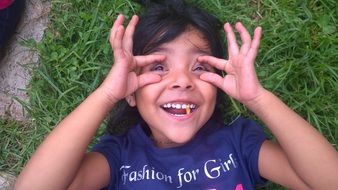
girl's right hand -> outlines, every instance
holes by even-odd
[[[138,67],[142,67],[149,64],[156,62],[160,62],[164,61],[166,57],[163,55],[156,55],[134,56],[133,53],[133,36],[138,20],[138,16],[134,15],[125,30],[123,25],[124,19],[124,15],[119,15],[115,21],[111,30],[110,37],[109,41],[113,50],[114,58],[114,63],[112,68],[103,82],[99,88],[106,96],[109,102],[113,104],[131,94],[139,88],[148,84],[159,82],[162,78],[158,75],[153,73],[146,73],[138,75],[134,70]]]

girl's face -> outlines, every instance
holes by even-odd
[[[167,57],[165,61],[158,63],[154,63],[145,67],[141,68],[141,73],[152,72],[158,74],[163,78],[160,82],[142,87],[135,92],[135,97],[136,105],[142,117],[146,122],[150,128],[153,137],[158,147],[174,147],[185,143],[192,139],[199,130],[210,118],[215,108],[217,88],[209,83],[200,80],[199,76],[203,73],[209,71],[214,72],[214,68],[209,65],[197,62],[197,58],[202,55],[211,54],[207,41],[203,39],[202,34],[197,31],[192,29],[188,30],[172,41],[164,44],[154,50],[152,54],[163,54]]]

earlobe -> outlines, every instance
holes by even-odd
[[[135,95],[134,94],[130,94],[132,95],[129,95],[125,98],[127,102],[129,105],[129,106],[133,107],[137,106],[136,105]]]

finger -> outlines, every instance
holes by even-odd
[[[223,83],[224,79],[219,75],[215,73],[207,72],[200,75],[200,77],[201,80],[208,82],[221,89],[223,89]]]
[[[145,73],[138,76],[138,88],[140,88],[146,85],[155,83],[160,82],[162,78],[161,77],[160,75],[153,73]]]
[[[250,49],[247,55],[248,59],[252,61],[253,63],[257,55],[259,49],[261,36],[262,34],[262,29],[261,27],[257,27],[254,32],[254,35]]]
[[[124,20],[124,16],[120,14],[116,19],[111,29],[110,34],[109,40],[112,45],[114,39],[116,35],[117,29],[118,31],[119,26],[123,25]]]
[[[161,62],[165,60],[166,58],[166,56],[164,55],[157,54],[154,54],[150,55],[145,55],[135,56],[136,62],[136,66],[138,67],[142,67],[155,62]]]
[[[227,69],[229,62],[228,60],[218,58],[211,56],[201,56],[196,59],[200,62],[202,62],[207,63],[216,68],[223,71],[227,71]]]
[[[238,54],[239,50],[237,43],[235,34],[232,29],[232,28],[229,23],[227,23],[224,25],[224,29],[226,34],[228,46],[228,52],[229,58],[234,56]]]
[[[133,46],[133,36],[135,29],[136,26],[138,22],[138,16],[134,15],[128,24],[128,27],[127,25],[123,40],[123,44],[122,44],[124,49],[130,52],[132,52]]]
[[[248,52],[251,46],[251,37],[249,33],[245,27],[244,27],[242,23],[238,22],[235,27],[236,27],[236,29],[239,33],[242,41],[242,45],[240,49],[240,53],[244,55],[246,55]]]
[[[262,29],[261,27],[257,27],[254,32],[254,37],[252,43],[251,48],[258,49],[260,44],[260,40],[262,35]]]
[[[119,59],[122,55],[123,57],[122,41],[124,33],[124,28],[121,24],[117,29],[116,34],[114,38],[112,43],[112,47],[114,55],[114,59]]]

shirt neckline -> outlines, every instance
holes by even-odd
[[[196,134],[190,141],[185,144],[180,146],[167,148],[163,148],[157,147],[143,128],[142,124],[137,124],[136,129],[137,134],[140,138],[141,139],[141,143],[144,143],[148,149],[152,152],[160,155],[177,154],[177,152],[186,152],[195,148],[199,145],[201,140],[206,136],[211,133],[214,129],[218,128],[218,123],[213,120],[209,120]]]

